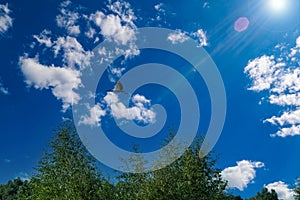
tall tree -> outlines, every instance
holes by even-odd
[[[12,181],[10,179],[7,184],[1,185],[0,186],[0,200],[21,200],[26,199],[24,195],[21,195],[23,192],[28,190],[28,185],[29,185],[27,180],[23,181],[19,178],[17,178]]]
[[[273,189],[270,191],[269,192],[267,188],[263,188],[263,190],[262,191],[257,193],[257,195],[249,199],[250,200],[278,200],[278,196],[276,192],[275,193],[275,189],[274,191]]]
[[[219,170],[214,167],[216,160],[212,158],[211,154],[203,158],[198,157],[200,148],[199,142],[195,142],[195,144],[188,148],[181,157],[171,164],[159,170],[147,173],[132,174],[124,173],[121,177],[123,181],[120,181],[117,186],[118,187],[123,190],[123,194],[127,195],[125,199],[129,200],[133,199],[154,200],[162,200],[175,199],[188,200],[192,199],[207,200],[224,200],[227,196],[225,193],[226,182],[222,180]],[[174,145],[162,152],[163,160],[169,159],[170,151],[175,151],[178,146]],[[143,164],[143,162],[139,161],[138,163]],[[161,164],[159,160],[157,164]],[[138,159],[142,160],[142,158]]]
[[[31,198],[37,200],[45,200],[66,199],[70,200],[85,199],[89,200],[98,199],[102,199],[101,195],[107,194],[103,190],[108,183],[102,177],[97,170],[94,159],[87,151],[79,139],[74,127],[69,123],[61,125],[55,132],[55,136],[50,143],[50,150],[44,154],[37,168],[37,174],[33,177],[31,185],[32,190],[32,194]]]

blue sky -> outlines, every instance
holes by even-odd
[[[91,67],[95,48],[104,40],[110,40],[126,49],[126,55],[114,61],[107,69],[98,84],[95,106],[86,106],[90,112],[80,118],[80,123],[112,131],[106,136],[119,146],[129,150],[133,143],[138,143],[145,152],[159,148],[159,141],[170,127],[177,128],[180,120],[180,108],[174,94],[166,87],[155,84],[144,85],[131,94],[106,93],[106,90],[113,89],[115,82],[136,66],[148,63],[158,63],[170,66],[181,73],[191,84],[199,101],[201,116],[199,135],[207,130],[211,113],[211,102],[208,89],[201,75],[189,72],[194,68],[183,59],[164,51],[154,50],[139,50],[136,41],[138,29],[144,27],[159,27],[174,30],[166,39],[171,45],[185,44],[188,38],[195,40],[198,48],[204,48],[219,70],[226,91],[227,109],[224,127],[214,149],[219,158],[217,165],[222,170],[222,174],[229,182],[229,190],[244,197],[252,196],[264,186],[275,189],[283,199],[290,199],[291,189],[299,175],[300,130],[300,4],[299,0],[253,0],[211,1],[197,0],[172,2],[168,1],[74,1],[53,2],[49,0],[41,1],[30,0],[25,2],[0,0],[0,100],[1,112],[0,116],[1,128],[0,153],[0,184],[18,176],[29,177],[53,134],[52,130],[63,120],[72,116],[72,103],[77,105],[82,97],[78,92],[84,83],[83,72]],[[142,126],[158,123],[163,118],[150,106],[160,103],[165,109],[167,116],[165,125],[159,135],[144,139],[129,136],[122,131],[127,122],[132,120]],[[105,63],[111,53],[99,48],[98,53]],[[178,91],[183,90],[174,75],[166,78],[174,84]],[[121,104],[124,98],[130,99],[129,105]],[[118,119],[117,124],[112,117]]]

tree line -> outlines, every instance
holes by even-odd
[[[88,152],[80,141],[75,129],[70,123],[66,123],[57,128],[49,146],[49,150],[43,154],[34,173],[30,179],[24,181],[19,178],[10,181],[6,184],[0,185],[0,200],[242,200],[241,196],[234,196],[226,191],[227,182],[222,179],[220,170],[215,167],[216,160],[212,154],[206,156],[201,159],[198,155],[200,148],[200,142],[196,141],[192,146],[188,148],[182,156],[174,162],[166,167],[152,172],[144,173],[122,173],[117,176],[117,182],[112,183],[108,177],[104,177],[95,160]],[[259,192],[248,200],[278,200],[278,196],[274,190],[269,191],[265,187]],[[133,160],[136,164],[136,167],[143,167],[144,162],[142,157],[134,157]],[[300,200],[300,181],[295,188],[295,199]]]

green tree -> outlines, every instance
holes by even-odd
[[[84,199],[88,200],[99,199],[111,199],[106,196],[108,192],[103,189],[107,189],[109,184],[100,174],[96,167],[94,158],[89,154],[79,139],[74,127],[69,122],[68,124],[64,124],[55,131],[55,135],[50,144],[50,150],[44,154],[37,168],[37,174],[35,174],[30,185],[32,192],[31,199],[38,200],[47,200],[64,199],[73,200]]]
[[[274,192],[276,191],[272,189],[270,193],[270,190],[269,192],[267,188],[263,188],[263,190],[262,191],[257,193],[257,195],[249,199],[250,200],[278,200],[278,196],[276,192]]]
[[[0,200],[19,200],[24,199],[25,196],[21,195],[23,192],[23,191],[27,190],[29,184],[27,180],[23,181],[19,178],[17,178],[12,181],[10,179],[7,184],[1,185],[0,186]]]
[[[236,196],[232,195],[233,194],[228,194],[225,199],[228,200],[243,200],[241,196],[240,195]]]
[[[296,200],[300,200],[300,178],[298,178],[297,184],[294,190],[295,192],[295,198]]]
[[[228,196],[225,194],[226,182],[221,179],[220,170],[215,168],[216,160],[212,158],[211,154],[203,158],[198,157],[200,148],[199,142],[195,142],[195,144],[188,148],[181,157],[171,164],[159,170],[147,173],[139,173],[137,174],[125,173],[120,176],[122,178],[117,185],[118,190],[120,195],[120,199],[133,200],[133,199],[154,200],[168,200],[170,199],[191,200],[195,199],[200,200],[224,200]],[[169,157],[171,151],[176,152],[176,148],[179,148],[179,145],[174,145],[162,152],[162,160],[173,159]],[[142,158],[138,158],[137,167],[141,168],[144,163]],[[164,161],[159,160],[156,164],[160,165]]]

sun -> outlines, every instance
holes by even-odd
[[[273,10],[278,11],[282,11],[286,8],[287,4],[286,0],[269,0],[269,5],[272,9]]]

